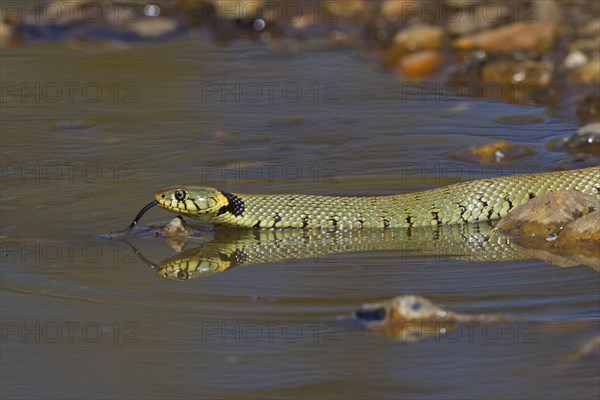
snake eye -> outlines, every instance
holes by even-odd
[[[186,196],[186,192],[182,190],[179,190],[175,192],[175,199],[179,201],[183,201]]]

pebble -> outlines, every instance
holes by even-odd
[[[600,60],[595,60],[571,72],[568,76],[568,78],[571,82],[585,84],[600,84]]]
[[[429,25],[419,24],[405,29],[397,33],[394,37],[392,46],[387,50],[386,57],[390,64],[395,64],[401,58],[411,53],[427,50],[434,50],[438,49],[442,46],[444,38],[444,33],[443,28]]]
[[[574,52],[569,53],[565,59],[564,62],[565,67],[569,69],[573,69],[578,68],[584,65],[588,62],[588,58],[585,54],[580,51],[572,51]]]
[[[556,25],[550,22],[527,23],[521,22],[512,24],[493,29],[480,33],[456,39],[453,43],[456,48],[463,50],[471,50],[482,49],[488,52],[503,54],[511,54],[518,51],[535,52],[540,53],[550,48],[554,42],[556,35]]]
[[[398,64],[398,70],[407,78],[414,81],[418,81],[426,79],[428,77],[440,67],[443,61],[443,57],[440,52],[427,50],[407,55],[400,60]]]

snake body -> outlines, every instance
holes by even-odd
[[[552,191],[575,190],[600,198],[600,166],[583,169],[536,174],[524,174],[470,181],[421,192],[383,196],[351,197],[292,194],[237,194],[206,187],[186,186],[164,189],[155,194],[156,203],[162,208],[203,220],[216,225],[251,228],[335,228],[340,229],[381,228],[411,228],[409,227],[497,220],[503,217],[516,207],[539,195]]]

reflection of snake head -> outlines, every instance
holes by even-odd
[[[158,275],[164,278],[175,280],[183,281],[196,278],[206,277],[221,272],[229,267],[229,265],[225,265],[222,260],[213,258],[213,259],[208,258],[204,259],[200,258],[185,258],[173,257],[163,261],[157,270]]]
[[[170,188],[159,191],[154,196],[159,206],[168,210],[197,217],[200,214],[207,214],[218,215],[225,212],[229,205],[229,201],[225,195],[220,191],[212,188],[204,187],[187,187],[186,189],[178,188]]]

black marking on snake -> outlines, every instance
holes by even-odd
[[[467,221],[464,217],[464,213],[467,211],[466,207],[460,204],[456,204],[460,207],[461,212],[460,213],[460,220],[461,218],[464,222],[468,222]]]
[[[361,229],[363,228],[364,220],[357,219],[359,220],[356,221],[360,223],[360,227]]]
[[[489,205],[488,202],[487,203],[484,199],[483,201],[483,197],[480,197],[478,200],[485,206],[483,207],[487,207]]]
[[[221,191],[221,194],[227,198],[228,202],[226,206],[221,207],[217,213],[219,215],[229,212],[233,215],[237,217],[238,216],[242,216],[245,209],[245,205],[244,201],[235,195],[227,192]]]
[[[441,222],[439,218],[439,211],[435,212],[432,211],[431,213],[435,221],[437,221],[438,226]]]
[[[256,221],[258,222],[252,227],[256,228],[259,228],[261,223],[261,220]]]
[[[303,218],[303,226],[301,227],[306,228],[308,225],[309,221],[309,217],[307,216]]]
[[[440,236],[442,227],[438,225],[433,233],[433,239],[434,241],[438,241],[440,240]]]
[[[390,224],[390,222],[388,220],[384,219],[383,218],[384,227],[385,229],[389,228]]]
[[[333,223],[333,227],[336,227],[337,225],[337,219],[336,221],[335,217],[334,217],[329,220],[329,221]]]
[[[488,220],[492,220],[492,217],[494,213],[494,210],[492,209],[491,208],[488,212]]]
[[[513,207],[513,204],[511,200],[510,201],[510,196],[508,195],[504,197],[504,200],[508,202],[509,208],[510,211]]]
[[[413,224],[412,220],[412,216],[410,215],[409,214],[406,218],[406,222],[410,225],[408,226],[412,226]]]
[[[275,224],[281,221],[281,218],[279,214],[277,212],[274,217],[274,222]]]
[[[242,264],[246,261],[247,257],[247,254],[243,250],[237,249],[233,252],[232,252],[227,261],[231,262],[233,265],[237,265]]]
[[[536,197],[535,193],[530,192],[528,195],[529,199],[534,199],[532,198]]]
[[[198,205],[194,200],[195,199],[191,199],[192,203],[193,203],[197,210],[198,211],[200,211],[200,207]]]

